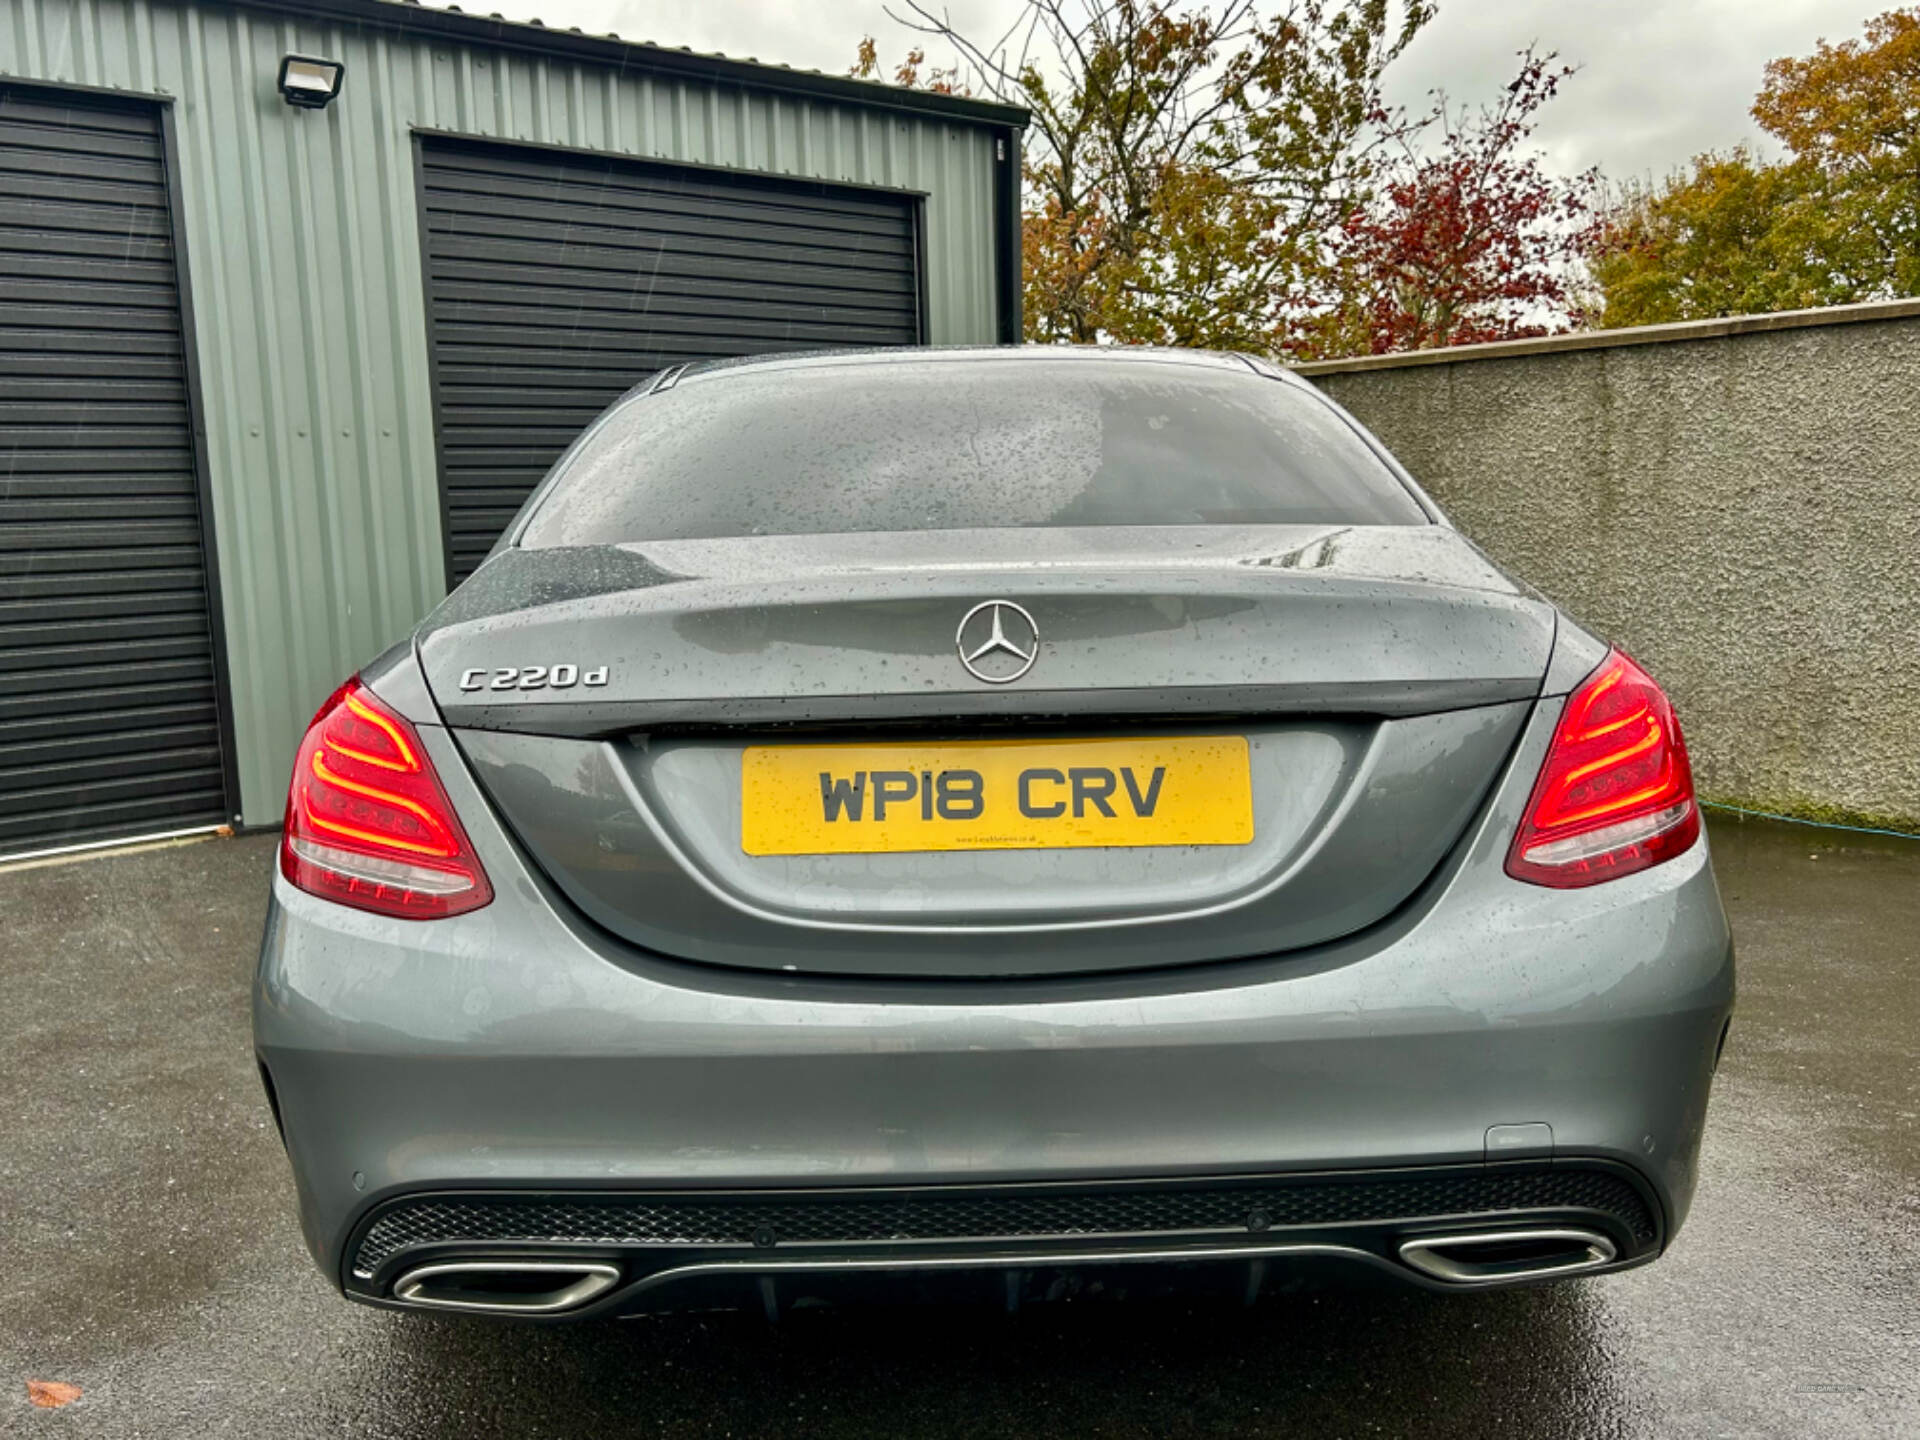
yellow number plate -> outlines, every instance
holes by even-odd
[[[1254,836],[1248,744],[1242,735],[1137,739],[755,746],[744,751],[742,770],[742,845],[747,854],[766,855],[1247,844]]]

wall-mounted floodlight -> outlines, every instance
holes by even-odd
[[[302,108],[323,109],[339,94],[344,76],[344,64],[337,61],[288,53],[281,62],[278,78],[278,88],[288,104]]]

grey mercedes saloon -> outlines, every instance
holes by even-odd
[[[1478,552],[1370,435],[1310,386],[1256,359],[1180,352],[1005,348],[780,356],[669,368],[616,402],[559,459],[475,575],[323,704],[298,750],[254,998],[257,1057],[294,1171],[306,1241],[330,1282],[368,1304],[558,1318],[955,1284],[1003,1297],[1217,1283],[1247,1294],[1307,1266],[1464,1290],[1615,1271],[1658,1257],[1687,1216],[1713,1072],[1734,1001],[1733,960],[1677,717],[1650,675]]]

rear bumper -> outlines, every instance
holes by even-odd
[[[567,915],[487,815],[442,731],[422,730],[503,901],[461,918],[424,923],[383,920],[304,895],[276,877],[255,995],[255,1041],[282,1119],[308,1243],[324,1271],[350,1290],[356,1241],[377,1208],[401,1196],[498,1189],[553,1194],[992,1185],[1275,1175],[1581,1159],[1618,1165],[1646,1190],[1663,1246],[1688,1210],[1716,1051],[1734,999],[1733,951],[1704,845],[1656,869],[1584,891],[1550,892],[1508,880],[1501,861],[1545,737],[1536,723],[1460,852],[1397,917],[1345,942],[1268,959],[1071,980],[954,983],[805,980],[671,963],[618,946]]]
[[[355,1228],[345,1254],[345,1291],[368,1303],[564,1318],[727,1303],[752,1305],[889,1279],[999,1279],[1010,1296],[1039,1278],[1153,1269],[1235,1279],[1244,1294],[1258,1293],[1270,1269],[1318,1262],[1360,1267],[1431,1288],[1480,1288],[1621,1268],[1653,1258],[1662,1243],[1660,1211],[1649,1187],[1628,1167],[1571,1159],[1382,1171],[1019,1185],[812,1188],[799,1190],[661,1191],[498,1189],[397,1194],[372,1207]],[[503,1274],[534,1290],[502,1291]],[[1517,1260],[1510,1250],[1524,1236],[1529,1249]]]

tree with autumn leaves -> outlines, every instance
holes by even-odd
[[[1252,350],[1301,358],[1540,333],[1564,312],[1570,239],[1591,182],[1556,180],[1524,148],[1537,110],[1572,71],[1528,52],[1501,102],[1482,111],[1452,110],[1440,96],[1429,114],[1411,115],[1386,103],[1381,77],[1433,14],[1432,0],[1292,0],[1278,9],[1250,0],[1178,6],[1171,0],[1026,0],[1012,29],[987,41],[964,34],[937,12],[911,0],[904,21],[958,58],[955,66],[927,71],[924,42],[890,73],[894,82],[986,95],[1026,106],[1033,118],[1025,155],[1025,316],[1029,340],[1106,340]],[[872,38],[863,41],[852,74],[888,79]]]
[[[1746,148],[1702,156],[1686,171],[1657,185],[1629,187],[1617,195],[1589,233],[1587,249],[1600,300],[1594,320],[1609,327],[1831,305],[1920,294],[1920,6],[1887,12],[1868,22],[1864,38],[1818,45],[1811,56],[1772,61],[1751,114],[1787,151],[1782,159],[1766,162]]]
[[[1532,337],[1566,329],[1578,309],[1575,299],[1579,257],[1600,181],[1593,171],[1569,180],[1554,176],[1526,146],[1537,114],[1574,70],[1529,50],[1521,55],[1520,71],[1497,102],[1478,110],[1450,110],[1442,100],[1428,129],[1401,135],[1373,193],[1359,201],[1328,238],[1328,283],[1298,328],[1291,352],[1304,357],[1368,354]]]
[[[853,74],[1015,102],[1029,109],[1023,223],[1027,338],[1038,341],[1113,341],[1246,349],[1300,360],[1524,337],[1569,329],[1777,309],[1920,292],[1920,8],[1890,12],[1869,23],[1866,37],[1770,64],[1754,117],[1791,152],[1767,164],[1745,149],[1701,157],[1686,175],[1604,194],[1596,175],[1553,175],[1529,142],[1540,111],[1574,73],[1551,55],[1522,52],[1513,81],[1488,105],[1456,107],[1441,95],[1420,115],[1387,104],[1382,78],[1433,14],[1433,0],[1110,0],[1022,0],[1014,25],[998,37],[970,37],[915,0],[901,18],[923,41],[889,74],[872,39],[863,40]],[[946,68],[927,67],[930,43],[956,57]]]
[[[1381,97],[1381,75],[1432,14],[1428,0],[1294,0],[1276,12],[1255,0],[1178,7],[1169,0],[1026,0],[1009,32],[986,41],[963,33],[940,14],[911,0],[905,21],[960,59],[947,84],[1025,106],[1033,116],[1025,147],[1025,310],[1028,339],[1085,342],[1101,339],[1256,350],[1285,349],[1328,267],[1326,236],[1369,194],[1386,147],[1409,126]],[[853,73],[878,78],[881,64],[869,40]],[[915,50],[893,78],[918,74],[925,48]]]

